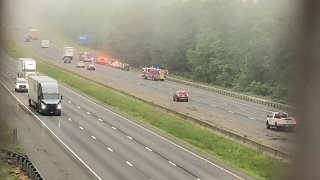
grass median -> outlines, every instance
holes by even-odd
[[[287,174],[288,164],[284,163],[262,153],[251,149],[245,146],[224,138],[198,126],[186,122],[181,119],[175,117],[164,113],[142,103],[135,101],[120,94],[104,85],[88,80],[58,67],[53,64],[44,62],[45,58],[33,52],[28,51],[17,44],[13,42],[10,44],[15,46],[14,50],[10,46],[6,48],[8,54],[15,58],[20,57],[30,57],[38,60],[37,65],[38,71],[39,71],[71,87],[75,88],[81,92],[121,111],[132,118],[144,123],[152,126],[184,142],[189,144],[205,153],[244,172],[258,179],[283,179]]]

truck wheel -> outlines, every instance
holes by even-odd
[[[37,102],[36,107],[36,112],[40,112],[39,109],[39,104]]]
[[[28,100],[29,107],[33,106],[31,104],[31,99]]]
[[[270,124],[269,126],[268,120],[266,123],[267,129],[270,129]]]
[[[56,116],[61,116],[61,111],[57,113],[56,112]]]

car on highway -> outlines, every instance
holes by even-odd
[[[179,90],[173,93],[173,101],[180,102],[178,101],[183,101],[188,102],[188,93],[186,91],[182,90]]]
[[[281,112],[272,112],[271,114],[267,115],[267,119],[266,123],[267,129],[273,128],[274,129],[277,131],[281,130],[282,129],[287,129],[291,131],[294,129],[297,123],[296,119],[292,117],[290,117],[288,113],[280,111]]]
[[[87,70],[95,70],[95,68],[94,64],[90,64],[87,66]]]
[[[28,82],[26,79],[22,78],[16,78],[15,82],[14,80],[15,87],[15,91],[18,92],[27,92],[29,87]]]
[[[26,37],[24,41],[25,42],[31,42],[30,38],[28,37]]]
[[[82,61],[78,61],[76,65],[77,68],[84,68],[85,67],[85,63]]]

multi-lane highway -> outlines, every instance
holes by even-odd
[[[157,82],[145,80],[141,78],[139,73],[135,72],[127,72],[118,70],[102,65],[96,65],[96,71],[88,71],[85,69],[78,69],[75,64],[76,60],[69,64],[62,63],[62,46],[55,44],[54,40],[42,33],[39,38],[50,39],[51,48],[41,48],[40,40],[29,42],[22,42],[27,33],[22,30],[28,28],[19,24],[12,25],[12,27],[19,27],[20,30],[14,30],[16,40],[21,42],[25,48],[36,52],[48,58],[49,60],[62,68],[69,70],[91,79],[130,93],[142,98],[152,101],[188,115],[195,117],[209,123],[220,126],[248,137],[272,146],[287,152],[291,152],[294,136],[292,132],[279,132],[265,129],[266,115],[278,109],[233,98],[187,86],[168,81],[162,82]],[[172,101],[172,93],[180,89],[186,90],[189,94],[189,103],[177,103]],[[43,32],[40,28],[38,32]]]
[[[36,116],[36,121],[41,121],[43,124],[60,142],[64,146],[98,179],[249,179],[249,177],[225,165],[218,165],[212,160],[205,159],[193,152],[139,125],[134,122],[115,113],[91,101],[85,97],[63,86],[59,86],[60,90],[64,97],[62,105],[62,116],[39,116],[33,108],[28,107],[31,112]],[[27,107],[27,94],[14,92],[13,80],[16,70],[16,62],[7,58],[2,56],[0,65],[1,85],[6,87],[10,91]]]

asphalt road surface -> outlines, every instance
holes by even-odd
[[[69,149],[84,166],[98,179],[211,179],[249,179],[251,178],[227,166],[217,162],[209,158],[204,158],[196,153],[161,136],[139,125],[134,122],[115,113],[91,101],[85,97],[63,86],[59,86],[60,90],[64,98],[62,105],[62,116],[43,116],[39,115],[35,112],[34,108],[28,107],[43,124],[47,128],[51,131],[62,144]],[[27,93],[14,93],[13,78],[15,75],[16,62],[5,57],[1,61],[0,71],[1,75],[1,82],[7,88],[27,107]]]

